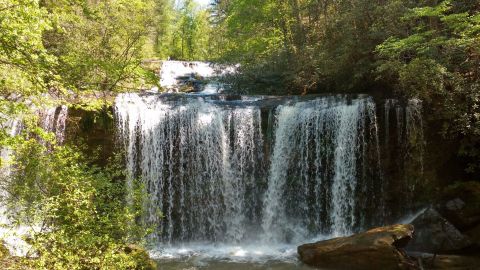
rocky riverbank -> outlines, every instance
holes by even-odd
[[[377,228],[361,233],[346,237],[342,237],[299,246],[298,251],[300,260],[306,264],[323,269],[465,269],[480,269],[480,183],[474,182],[466,182],[448,187],[434,203],[420,214],[409,225],[396,225]]]

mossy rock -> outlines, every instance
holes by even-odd
[[[8,257],[10,257],[10,253],[8,248],[7,248],[3,242],[0,242],[0,259],[4,259]]]

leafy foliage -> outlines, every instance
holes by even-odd
[[[141,61],[154,49],[149,49],[154,28],[150,20],[159,1],[148,0],[122,1],[100,1],[0,0],[0,149],[7,147],[13,150],[13,160],[1,160],[1,186],[6,188],[9,195],[3,196],[2,201],[9,201],[11,220],[19,224],[31,226],[35,232],[28,241],[32,246],[32,255],[36,259],[25,262],[35,269],[154,269],[145,251],[131,244],[141,244],[142,237],[146,232],[136,225],[136,208],[124,203],[125,191],[122,182],[122,170],[114,165],[104,168],[95,167],[76,148],[55,146],[52,135],[39,128],[35,108],[49,106],[48,98],[70,99],[73,94],[85,95],[91,92],[101,92],[105,98],[102,107],[97,99],[85,105],[90,108],[106,109],[106,96],[113,92],[150,87],[155,76],[141,67]],[[13,138],[5,128],[5,122],[20,118],[24,126],[23,133]],[[11,172],[3,174],[4,166],[9,166]]]
[[[16,172],[8,187],[12,207],[13,219],[34,228],[35,232],[29,241],[37,258],[30,262],[35,269],[155,269],[147,255],[141,255],[143,251],[128,245],[143,238],[145,231],[134,223],[138,213],[132,212],[133,208],[124,204],[125,188],[121,180],[123,177],[121,169],[113,167],[100,169],[92,165],[81,155],[79,151],[69,147],[56,147],[50,151],[33,139],[24,142],[16,151]]]
[[[478,170],[478,148],[480,141],[479,112],[480,22],[480,3],[476,1],[434,1],[388,0],[384,1],[346,0],[335,1],[321,0],[258,1],[254,0],[216,0],[214,7],[216,33],[223,33],[222,37],[216,38],[220,60],[241,63],[241,74],[230,78],[235,91],[253,93],[288,94],[301,94],[325,92],[359,92],[376,93],[404,98],[421,97],[434,116],[432,120],[444,124],[443,133],[446,137],[463,141],[459,151],[472,159],[470,171]]]
[[[212,53],[213,46],[211,46],[210,41],[213,34],[209,20],[209,11],[200,9],[193,0],[185,0],[179,7],[178,9],[171,9],[170,12],[171,16],[167,32],[164,39],[164,43],[160,45],[160,50],[163,52],[162,57],[180,60],[207,60],[212,58],[213,51]]]
[[[457,1],[442,1],[438,4],[410,9],[403,17],[403,23],[409,25],[415,25],[412,32],[390,38],[377,47],[377,51],[381,57],[378,73],[381,77],[389,79],[393,76],[396,79],[392,81],[397,92],[408,97],[412,96],[422,98],[430,103],[435,114],[444,121],[444,131],[445,135],[463,140],[460,151],[463,154],[471,157],[473,161],[468,170],[472,172],[477,169],[479,155],[476,149],[480,142],[480,90],[479,85],[480,49],[478,45],[480,41],[480,23],[478,19],[480,8],[477,2],[464,3]]]
[[[1,31],[0,40],[0,96],[6,96],[21,88],[21,91],[16,92],[17,96],[22,94],[26,95],[35,94],[42,91],[48,84],[48,79],[54,75],[46,68],[55,62],[54,58],[47,54],[42,42],[42,35],[44,31],[51,28],[51,24],[48,19],[46,10],[39,7],[37,1],[33,0],[2,0],[0,3],[0,27]]]

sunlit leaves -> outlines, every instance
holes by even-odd
[[[0,7],[0,95],[7,96],[11,93],[24,94],[29,95],[34,92],[45,91],[47,79],[52,76],[47,67],[54,62],[55,59],[47,54],[43,46],[42,39],[42,35],[44,31],[50,28],[50,25],[46,10],[39,7],[38,1],[32,0],[0,0]]]

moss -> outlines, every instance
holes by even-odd
[[[2,260],[6,258],[10,257],[10,253],[8,249],[3,242],[0,242],[0,259],[2,259]]]
[[[134,270],[155,270],[157,269],[157,265],[155,261],[151,259],[146,250],[136,245],[129,245],[124,248],[125,255],[126,254],[132,257],[137,263],[137,268]]]

